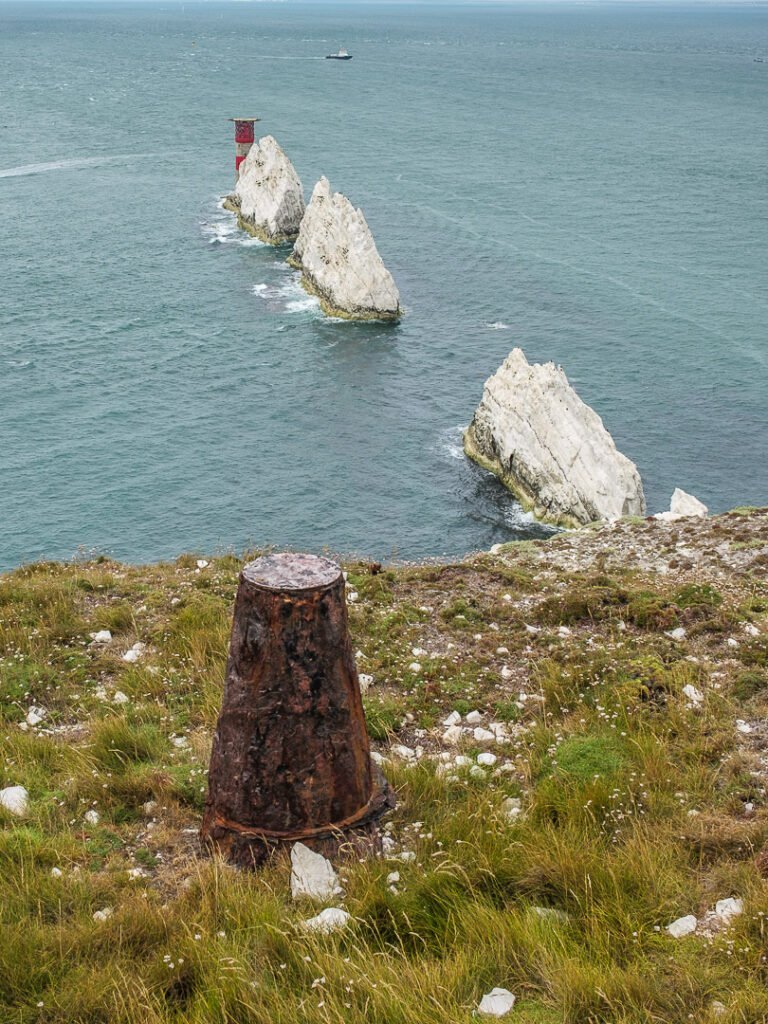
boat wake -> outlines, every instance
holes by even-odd
[[[127,154],[98,157],[72,159],[18,166],[4,169],[0,169],[0,178],[22,177],[55,171],[86,168],[135,159],[140,156],[148,156],[152,154]]]

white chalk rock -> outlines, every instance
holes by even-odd
[[[478,710],[474,710],[466,715],[465,721],[470,725],[480,725],[483,720],[483,716]]]
[[[671,498],[669,511],[658,513],[652,518],[665,522],[674,522],[684,518],[705,518],[709,509],[698,499],[677,487]]]
[[[629,515],[645,515],[645,501],[640,476],[634,464],[619,452],[599,416],[577,396],[561,368],[552,364],[529,364],[522,350],[514,348],[497,372],[486,381],[483,396],[463,440],[466,454],[499,477],[538,518],[565,525],[577,525]]]
[[[457,745],[461,740],[463,733],[462,727],[459,725],[452,725],[446,729],[441,738],[443,743],[453,746]]]
[[[317,932],[323,934],[328,934],[343,929],[348,923],[350,919],[350,914],[341,908],[330,907],[325,909],[315,916],[302,922],[302,926],[305,930]]]
[[[492,732],[483,728],[475,728],[473,732],[474,741],[481,743],[489,743],[496,740],[496,735]]]
[[[92,641],[97,644],[109,643],[112,638],[111,632],[105,629],[90,634]]]
[[[397,319],[400,315],[399,292],[392,277],[382,261],[362,212],[354,207],[346,197],[339,193],[332,193],[327,179],[323,176],[315,186],[289,261],[291,265],[302,271],[303,281],[308,290],[318,295],[325,314],[353,319]]]
[[[683,694],[687,697],[691,704],[698,707],[704,700],[704,695],[700,690],[691,684],[687,684],[682,690]]]
[[[444,719],[442,724],[447,727],[458,725],[461,721],[461,716],[459,712],[454,710]]]
[[[94,912],[92,916],[93,920],[97,922],[103,922],[109,919],[113,915],[114,911],[112,907],[106,907],[101,910]]]
[[[240,226],[263,241],[273,244],[285,243],[297,238],[305,209],[303,186],[293,165],[275,139],[268,134],[252,146],[241,167],[234,194],[225,205],[237,211]]]
[[[482,766],[489,767],[495,765],[497,761],[497,757],[495,754],[488,752],[477,754],[477,763]]]
[[[374,678],[371,674],[359,673],[358,676],[361,692],[364,693],[374,684]]]
[[[45,708],[32,706],[28,711],[26,717],[26,722],[28,725],[33,727],[39,724],[45,719],[47,712]]]
[[[730,897],[716,902],[715,908],[715,915],[725,924],[729,924],[733,918],[737,917],[743,913],[743,903],[742,899]]]
[[[296,842],[291,849],[291,894],[294,899],[305,897],[321,900],[326,899],[341,892],[335,870],[329,861],[320,854],[316,853],[300,842]]]
[[[0,807],[17,816],[24,816],[28,811],[29,794],[25,787],[21,786],[11,786],[0,790]]]
[[[692,934],[696,931],[697,923],[697,918],[693,915],[687,915],[676,920],[667,926],[667,931],[673,938],[681,938]]]
[[[694,496],[687,493],[680,488],[676,488],[672,496],[670,504],[670,512],[674,515],[682,517],[706,517],[708,510],[707,506]]]
[[[500,1017],[504,1016],[511,1011],[515,1004],[516,998],[512,993],[505,989],[501,988],[495,988],[483,996],[478,1006],[478,1012],[481,1014],[496,1017]]]
[[[84,818],[85,822],[92,825],[97,825],[100,821],[100,815],[96,810],[92,809],[85,813]]]

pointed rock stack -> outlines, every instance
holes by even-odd
[[[396,320],[401,315],[399,293],[391,275],[384,265],[362,212],[354,207],[346,197],[339,193],[332,193],[327,179],[323,176],[315,186],[289,261],[291,265],[300,270],[305,288],[320,299],[322,309],[328,315],[361,320]]]
[[[529,364],[520,348],[513,350],[496,373],[486,381],[482,400],[463,439],[466,454],[499,477],[538,518],[569,527],[629,515],[645,515],[645,502],[641,479],[635,465],[619,451],[599,416],[577,396],[561,368],[552,364]]]
[[[305,209],[303,186],[293,165],[275,139],[268,134],[252,146],[241,168],[234,194],[227,198],[225,206],[237,214],[239,223],[242,228],[261,240],[275,245],[293,241],[297,238]]]

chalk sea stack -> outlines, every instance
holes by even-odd
[[[341,193],[332,193],[327,178],[321,177],[314,189],[289,261],[292,266],[302,271],[302,282],[307,291],[319,298],[322,309],[327,315],[359,320],[396,320],[401,316],[399,293],[392,276],[383,264],[363,214]]]
[[[225,199],[224,206],[238,215],[238,223],[246,231],[265,242],[276,245],[294,241],[297,237],[305,208],[303,186],[294,167],[274,137],[266,135],[253,145],[241,166],[234,193]]]
[[[519,347],[513,350],[496,373],[486,381],[482,399],[464,436],[465,454],[497,476],[540,519],[567,527],[629,515],[644,515],[646,506],[640,476],[634,464],[618,450],[598,414],[583,402],[570,385],[562,368],[552,363],[531,365]]]

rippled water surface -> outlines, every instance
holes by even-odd
[[[766,99],[768,91],[768,8],[758,6],[580,5],[93,4],[0,3],[0,566],[92,548],[134,561],[259,544],[403,557],[454,554],[539,530],[494,478],[464,460],[459,441],[488,377],[515,344],[534,360],[556,359],[642,472],[651,509],[663,508],[676,484],[696,493],[714,509],[768,502]],[[276,251],[241,235],[218,203],[232,182],[233,115],[258,115],[291,155],[308,191],[321,172],[363,208],[408,312],[399,327],[325,321]],[[346,64],[321,59],[342,44],[355,56]]]

